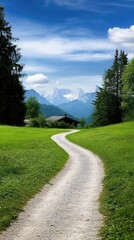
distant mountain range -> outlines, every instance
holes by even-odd
[[[90,118],[93,112],[94,108],[93,101],[94,101],[96,96],[96,92],[86,93],[81,89],[78,89],[74,91],[72,91],[69,89],[54,89],[54,91],[50,94],[47,93],[47,92],[39,94],[35,90],[31,89],[32,90],[26,90],[25,97],[26,101],[29,97],[33,96],[36,97],[36,98],[41,105],[40,106],[41,112],[47,117],[54,116],[52,115],[57,115],[61,116],[65,114],[66,113],[73,116],[78,119],[85,118],[87,119]]]
[[[68,103],[69,102],[80,98],[84,93],[84,91],[83,90],[79,88],[75,90],[65,89],[59,89],[55,88],[50,92],[45,91],[41,93],[41,96],[45,97],[50,103],[55,105],[57,106],[64,103]]]

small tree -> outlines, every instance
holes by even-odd
[[[15,40],[12,36],[11,27],[7,21],[6,23],[4,12],[4,8],[0,6],[0,124],[18,125],[22,125],[24,121],[25,112],[24,95],[24,90],[22,85],[19,79],[24,75],[21,73],[23,69],[23,65],[19,64],[21,57],[20,51],[15,44],[14,45]]]
[[[31,118],[35,118],[39,116],[39,112],[40,106],[36,98],[34,97],[30,97],[26,102],[26,106],[27,110],[26,111],[26,117],[30,119]]]

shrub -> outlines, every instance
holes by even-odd
[[[30,119],[30,127],[39,127],[39,125],[38,118],[34,118]]]
[[[46,125],[46,120],[44,116],[40,114],[38,117],[39,128],[40,127],[45,127]]]
[[[30,126],[33,127],[41,127],[42,128],[46,126],[46,120],[44,116],[43,115],[39,115],[39,116],[35,118],[31,118],[30,121]]]

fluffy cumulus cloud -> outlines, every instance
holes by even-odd
[[[30,83],[34,85],[43,85],[47,83],[48,83],[48,77],[43,74],[37,74],[29,76],[26,80],[27,83]]]
[[[128,48],[133,48],[134,50],[134,25],[133,25],[131,26],[129,27],[131,28],[121,28],[117,27],[111,28],[108,30],[108,36],[110,41],[119,45],[122,47],[126,48],[130,49]]]

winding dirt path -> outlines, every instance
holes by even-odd
[[[23,213],[20,214],[18,220],[11,225],[0,237],[0,240],[99,240],[98,232],[102,224],[102,217],[99,212],[98,198],[102,188],[101,182],[103,177],[103,168],[101,162],[98,157],[89,151],[69,142],[65,137],[68,133],[64,133],[53,136],[52,139],[66,151],[70,155],[69,160],[65,167],[55,178],[51,180],[50,184],[45,186],[44,189],[31,200],[29,202],[25,208]]]

